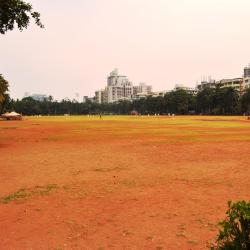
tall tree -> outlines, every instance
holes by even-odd
[[[197,93],[197,106],[198,112],[202,113],[203,114],[211,114],[214,104],[215,89],[211,88],[206,88]]]
[[[33,8],[31,4],[26,2],[22,0],[0,0],[0,33],[4,35],[7,31],[12,30],[15,28],[15,24],[21,32],[24,28],[27,28],[30,22],[30,19],[33,18],[38,26],[42,28],[44,27],[40,19],[40,13],[33,11]]]
[[[179,114],[186,114],[192,109],[194,105],[192,95],[186,91],[182,89],[178,89],[170,92],[166,94],[164,98],[165,98],[166,101],[167,111],[168,112]]]
[[[7,90],[8,92],[8,81],[4,79],[4,78],[0,73],[0,112],[2,112],[4,104],[4,103],[8,97]]]
[[[248,88],[242,97],[241,101],[242,105],[242,108],[243,112],[248,113],[246,114],[250,114],[250,87],[249,90]]]
[[[4,103],[3,102],[5,99],[5,95],[8,90],[8,81],[4,79],[4,78],[0,73],[0,103]]]
[[[224,106],[225,114],[231,114],[229,115],[236,114],[238,110],[237,109],[239,101],[239,95],[238,91],[233,88],[229,87],[224,89],[224,98],[223,102]]]
[[[217,87],[215,91],[214,102],[214,106],[213,113],[215,114],[230,115],[235,114],[240,112],[239,107],[239,95],[238,91],[230,87],[225,88],[221,88]]]

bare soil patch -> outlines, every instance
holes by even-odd
[[[217,222],[224,218],[228,200],[249,200],[250,180],[250,160],[249,156],[250,140],[250,124],[242,122],[242,117],[230,119],[222,117],[213,120],[202,120],[198,117],[177,117],[173,118],[143,117],[105,117],[101,120],[96,117],[72,117],[28,118],[21,122],[0,122],[0,129],[0,249],[151,249],[207,249],[207,244],[213,240],[218,231]]]

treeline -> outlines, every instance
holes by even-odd
[[[53,101],[53,98],[51,97],[43,101],[37,101],[29,97],[24,98],[21,100],[6,99],[2,109],[5,111],[10,111],[14,110],[24,115],[58,115],[69,114],[73,115],[96,114],[131,114],[131,112],[142,114],[166,114],[171,113],[184,115],[187,114],[222,115],[229,115],[250,114],[250,89],[248,89],[241,97],[238,92],[232,88],[206,88],[195,95],[191,94],[184,90],[178,90],[167,93],[164,97],[149,97],[138,100],[134,100],[133,102],[126,101],[110,104],[99,104],[90,102],[82,103],[72,100]]]

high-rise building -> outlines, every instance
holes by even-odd
[[[221,88],[226,88],[228,87],[233,88],[238,91],[241,95],[244,89],[243,80],[243,78],[235,78],[233,79],[223,79],[219,81],[215,82],[217,83],[215,84]]]
[[[105,90],[102,89],[102,90],[95,91],[95,102],[100,104],[104,103],[104,98]]]
[[[129,81],[128,77],[124,75],[120,75],[117,69],[114,69],[109,75],[107,78],[107,84],[105,88],[106,89],[99,90],[95,92],[95,102],[98,103],[113,103],[126,100],[130,101],[146,97],[150,95],[152,95],[152,86],[141,83],[137,86],[133,86],[131,81]]]
[[[144,83],[139,83],[139,85],[137,86],[133,86],[133,95],[141,94],[144,95],[148,95],[152,93],[152,86],[148,85],[147,85]]]
[[[106,89],[107,93],[107,102],[110,103],[116,102],[122,100],[131,100],[133,92],[133,88],[132,83],[128,80],[127,76],[121,75],[119,75],[117,68],[110,73],[110,74],[107,79],[107,85]]]
[[[32,97],[34,100],[39,101],[43,101],[49,98],[48,97],[48,96],[44,94],[34,94],[29,97]]]
[[[152,86],[148,85],[147,85],[144,83],[139,83],[139,85],[137,86],[133,86],[133,95],[132,99],[134,100],[138,100],[142,98],[146,98],[148,96],[153,94],[152,91]]]
[[[201,91],[205,89],[206,88],[215,88],[216,86],[216,81],[214,79],[210,78],[208,80],[206,79],[202,79],[202,81],[198,83],[197,81],[196,89],[199,91]]]
[[[244,70],[244,78],[250,77],[250,63],[249,66],[245,67]]]
[[[174,89],[175,91],[178,90],[184,90],[189,93],[195,95],[196,95],[198,91],[197,90],[197,89],[183,85],[184,84],[176,84]]]
[[[83,96],[83,101],[82,99],[83,103],[86,103],[88,101],[89,97],[87,96]]]
[[[244,90],[250,89],[250,77],[245,77],[244,79],[243,77],[243,82]]]

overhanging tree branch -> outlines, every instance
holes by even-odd
[[[16,24],[20,31],[27,28],[30,23],[31,18],[35,19],[35,23],[41,28],[45,28],[41,21],[40,17],[40,13],[33,11],[33,8],[31,4],[21,0],[0,0],[0,32],[1,34],[5,34],[6,32],[14,29]]]

